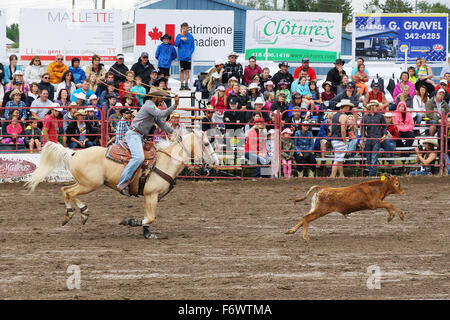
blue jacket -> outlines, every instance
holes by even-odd
[[[10,70],[9,65],[5,65],[4,68],[4,77],[3,82],[5,85],[11,81],[12,79],[12,75]],[[16,71],[21,70],[19,71],[23,71],[21,65],[16,65]]]
[[[71,66],[67,69],[72,72],[75,84],[79,84],[83,82],[82,81],[86,79],[85,71],[79,67],[78,68],[74,68]]]
[[[294,144],[295,150],[308,150],[312,151],[314,148],[314,141],[312,133],[309,129],[304,136],[301,130],[297,130],[294,135]]]
[[[180,34],[176,35],[175,44],[174,42],[175,47],[178,47],[178,59],[181,61],[191,61],[193,52],[194,52],[195,46],[195,42],[193,36],[189,33],[187,33],[185,37],[188,39],[186,40],[182,40],[180,39],[184,36]]]
[[[158,60],[158,67],[165,68],[169,69],[173,60],[177,58],[177,53],[174,47],[169,43],[167,44],[163,43],[158,46],[155,54],[155,58]]]

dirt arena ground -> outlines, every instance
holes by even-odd
[[[179,181],[175,189],[160,203],[157,220],[151,228],[160,238],[148,241],[142,237],[142,228],[132,228],[118,225],[124,216],[142,218],[143,198],[127,198],[105,187],[81,198],[89,206],[91,216],[85,227],[81,225],[79,211],[69,224],[62,228],[64,207],[58,184],[41,184],[33,195],[27,195],[21,183],[0,185],[0,299],[449,299],[450,285],[449,253],[450,243],[449,211],[450,205],[450,178],[401,178],[405,196],[391,195],[387,199],[405,212],[405,221],[396,218],[387,224],[387,212],[383,209],[353,213],[346,220],[341,214],[333,213],[312,223],[309,229],[310,243],[303,241],[300,232],[294,235],[283,234],[310,208],[310,200],[293,206],[291,200],[305,193],[310,186],[318,183],[330,186],[345,186],[361,180],[349,180],[231,181],[205,182]],[[68,290],[66,282],[71,273],[66,271],[71,264],[80,267],[81,289]],[[380,267],[380,289],[367,289],[370,266]]]

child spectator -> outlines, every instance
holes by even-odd
[[[181,24],[181,33],[177,35],[175,41],[174,45],[178,48],[178,59],[180,62],[180,81],[181,85],[180,90],[192,90],[188,87],[189,77],[189,73],[191,69],[191,65],[192,55],[194,51],[195,47],[195,42],[193,37],[188,31],[189,27],[188,23],[185,22]]]
[[[411,67],[408,67],[409,81],[414,84],[417,82],[417,77],[415,75],[415,68],[413,66],[409,66]]]
[[[121,119],[122,115],[120,112],[123,106],[121,103],[116,103],[110,108],[115,112],[109,116],[110,131],[111,133],[115,133],[116,131],[117,125],[119,120]]]
[[[267,92],[267,95],[265,92],[265,100],[266,102],[263,109],[267,111],[270,111],[271,109],[272,103],[273,105],[275,95],[274,92]]]
[[[93,91],[92,92],[98,96],[102,95],[101,94],[101,89],[98,82],[98,78],[96,74],[92,73],[91,73],[88,78],[89,82],[89,90]],[[128,87],[128,90],[131,89],[131,85],[129,89]]]
[[[312,99],[316,105],[316,107],[319,107],[322,102],[320,94],[316,81],[310,81],[309,86],[310,91],[311,93]]]
[[[107,110],[109,107],[108,102],[108,98],[106,97],[115,96],[117,100],[119,97],[119,93],[118,95],[115,91],[115,87],[112,85],[114,84],[109,84],[106,88],[106,90],[102,92],[101,96],[100,97],[99,102],[101,106],[108,106]]]
[[[270,160],[268,156],[267,151],[266,144],[267,132],[265,128],[265,124],[264,119],[260,118],[254,121],[253,126],[249,131],[245,147],[244,149],[245,153],[245,157],[249,162],[250,165],[260,165],[255,168],[254,177],[261,177],[261,165],[266,165],[270,163]]]
[[[40,81],[42,74],[46,73],[45,72],[45,68],[42,65],[40,58],[37,56],[33,56],[30,62],[28,67],[25,70],[24,79],[27,83],[31,85],[32,83],[36,82],[36,83]]]
[[[232,97],[236,97],[236,99],[239,95],[240,85],[237,83],[233,83],[230,91],[227,90],[229,90],[230,88],[227,89],[225,93],[227,97],[228,98]],[[228,95],[227,96],[227,91],[228,91]]]
[[[268,98],[267,97],[271,92],[275,97],[274,85],[272,81],[270,80],[268,80],[268,81],[264,83],[264,98],[267,102]]]
[[[85,72],[80,66],[80,59],[76,57],[73,57],[71,61],[71,66],[67,69],[72,72],[73,76],[73,81],[76,85],[78,89],[79,88],[84,80],[86,80],[86,76]]]
[[[134,98],[132,94],[130,93],[126,93],[121,100],[122,105],[125,107],[130,107],[134,106]]]
[[[251,103],[250,98],[247,94],[247,87],[244,85],[242,85],[241,84],[238,98],[239,102],[239,109],[246,109],[250,110],[251,108]]]
[[[32,119],[31,123],[27,127],[25,130],[25,134],[24,141],[28,146],[31,153],[33,153],[33,152],[34,146],[38,152],[39,151],[40,151],[42,144],[42,133],[40,129],[38,127],[38,120],[36,119]]]
[[[163,43],[158,46],[154,57],[158,60],[158,65],[159,73],[163,74],[167,79],[170,75],[170,69],[172,61],[177,58],[177,53],[174,47],[171,43],[171,36],[164,34],[160,39]]]
[[[219,86],[211,100],[211,105],[215,110],[215,112],[213,118],[212,118],[214,123],[219,123],[223,125],[223,114],[224,112],[227,108],[227,99],[225,95],[225,90],[224,86]]]
[[[7,125],[6,130],[7,134],[11,136],[9,138],[9,136],[3,139],[2,142],[4,144],[24,144],[24,139],[19,136],[22,132],[22,127],[20,124],[17,116],[13,116],[9,125]]]
[[[292,162],[294,158],[294,143],[291,138],[291,135],[294,133],[288,128],[287,128],[282,131],[281,152],[281,156],[283,169],[283,173],[285,178],[291,178],[292,170]]]
[[[278,88],[277,93],[278,95],[278,92],[284,92],[286,97],[286,98],[285,102],[289,104],[291,100],[291,93],[289,89],[288,88],[289,84],[287,80],[285,79],[281,79],[278,84]]]
[[[426,117],[425,110],[426,112],[426,104],[428,100],[428,94],[426,86],[421,86],[419,87],[418,94],[414,96],[413,103],[413,108],[415,112],[416,110],[415,116],[413,115],[415,123],[416,124],[420,124],[422,120],[422,118]]]
[[[321,94],[321,98],[326,108],[327,107],[329,106],[329,101],[335,97],[335,93],[332,90],[331,82],[329,81],[325,81],[322,85],[322,86],[324,90]]]
[[[124,99],[123,98],[127,93],[129,93],[133,85],[133,82],[127,81],[123,83],[123,90],[120,90],[119,93],[120,99]]]
[[[365,66],[364,64],[360,64],[358,67],[358,70],[355,75],[355,79],[357,76],[359,79],[359,80],[355,82],[356,87],[359,88],[358,95],[360,97],[365,94],[368,93],[368,87],[366,83],[368,80],[368,76],[365,71]]]
[[[187,133],[189,133],[188,132],[184,124],[182,123],[180,123],[180,114],[176,112],[172,112],[170,116],[168,126],[172,128],[177,134],[181,136]]]
[[[134,71],[131,70],[126,72],[126,81],[120,83],[119,86],[119,94],[124,91],[121,90],[125,90],[124,87],[125,83],[127,82],[131,83],[131,84],[130,88],[134,86],[135,84],[135,75]],[[142,80],[142,77],[141,78]]]
[[[142,81],[141,77],[137,76],[136,79],[136,85],[131,88],[130,91],[134,94],[137,99],[139,107],[140,106],[142,106],[144,102],[144,98],[146,93],[144,86],[142,86]]]
[[[236,77],[231,77],[228,81],[228,87],[225,92],[226,97],[228,98],[231,91],[233,91],[233,88],[236,84],[238,88],[236,92],[238,95],[239,87],[239,83]]]

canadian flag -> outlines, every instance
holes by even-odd
[[[146,42],[147,36],[151,38],[150,39],[158,42],[163,35],[163,32],[159,30],[157,26],[155,26],[147,33],[146,24],[136,24],[136,37],[135,35],[136,42],[136,46],[146,46]],[[172,37],[171,38],[171,42],[173,46],[174,43],[175,37],[175,24],[165,24],[165,34],[167,34]]]

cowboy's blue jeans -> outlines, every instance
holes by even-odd
[[[124,183],[130,180],[135,172],[137,170],[144,160],[143,142],[143,136],[131,130],[128,130],[125,135],[126,141],[131,153],[132,158],[123,171],[119,182],[117,186],[118,188]]]

